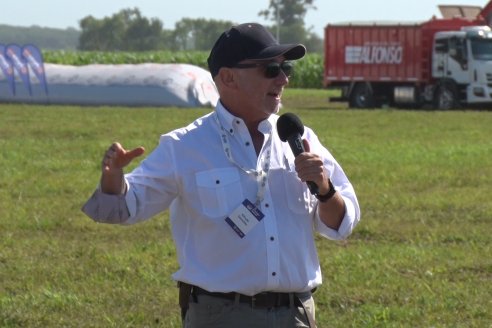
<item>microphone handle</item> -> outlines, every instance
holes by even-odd
[[[296,157],[300,154],[305,151],[301,135],[297,133],[290,136],[289,136],[287,140],[291,149],[292,149],[294,156]],[[312,195],[318,195],[319,193],[318,187],[315,183],[311,181],[306,182],[310,191]]]
[[[315,183],[311,181],[308,181],[306,182],[311,193],[311,194],[316,196],[319,195],[319,191],[318,187]]]
[[[287,140],[292,151],[295,157],[296,157],[300,154],[305,151],[304,145],[303,144],[301,135],[299,133],[295,133],[288,137]]]

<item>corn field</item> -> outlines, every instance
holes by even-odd
[[[43,51],[44,62],[49,63],[79,66],[93,64],[129,64],[152,63],[185,63],[195,65],[207,69],[207,62],[208,52],[200,51],[184,51],[180,52],[168,51],[136,52],[92,52],[70,51]],[[323,70],[323,61],[322,54],[316,53],[306,55],[303,59],[296,61],[295,71],[290,80],[289,86],[295,88],[312,88],[317,89],[322,88]]]

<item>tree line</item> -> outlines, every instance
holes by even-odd
[[[184,18],[177,22],[173,30],[164,28],[163,22],[156,18],[148,18],[143,16],[138,8],[126,8],[112,15],[99,19],[92,16],[86,16],[79,21],[80,31],[73,29],[61,30],[51,29],[52,36],[60,41],[56,44],[52,43],[46,48],[49,37],[40,37],[38,28],[30,28],[32,40],[26,40],[27,33],[23,32],[24,37],[17,39],[16,43],[35,43],[39,48],[56,49],[74,49],[73,39],[77,38],[75,49],[83,51],[150,51],[163,50],[180,51],[187,50],[208,51],[221,33],[232,25],[238,22],[200,18],[198,19]],[[322,52],[322,39],[304,26],[304,16],[309,9],[315,9],[314,0],[270,0],[268,8],[259,12],[259,16],[272,21],[272,25],[267,27],[284,43],[295,43],[300,42],[306,45],[309,52]],[[0,42],[2,42],[2,34],[7,34],[0,25]],[[65,37],[59,36],[65,32]]]
[[[22,27],[0,24],[0,43],[5,44],[13,44],[11,43],[22,45],[29,44],[33,44],[42,49],[55,50],[77,50],[79,37],[81,33],[80,31],[74,28],[63,29],[40,27],[41,26]]]

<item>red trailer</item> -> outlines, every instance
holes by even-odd
[[[324,87],[342,89],[341,97],[333,100],[349,101],[351,107],[367,108],[387,103],[398,106],[419,106],[429,102],[440,108],[450,108],[466,103],[492,103],[492,90],[488,89],[487,71],[492,76],[492,33],[485,18],[492,9],[492,1],[482,10],[478,10],[473,17],[465,17],[433,18],[427,22],[416,24],[383,24],[379,23],[351,24],[330,24],[325,27]],[[448,10],[463,7],[451,6],[441,6]]]

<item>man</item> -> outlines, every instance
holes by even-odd
[[[234,26],[222,34],[211,50],[208,65],[220,95],[215,111],[199,118],[188,126],[163,135],[157,148],[130,174],[124,175],[122,169],[143,152],[141,147],[128,151],[116,142],[108,149],[103,159],[100,187],[82,209],[98,222],[130,224],[147,219],[169,208],[180,268],[172,277],[180,283],[180,302],[185,327],[314,327],[314,303],[310,292],[321,284],[321,273],[314,240],[314,231],[332,239],[342,239],[348,236],[360,218],[359,205],[352,186],[340,166],[326,148],[322,146],[312,130],[306,127],[303,139],[305,150],[295,158],[287,142],[280,141],[276,128],[282,93],[288,82],[293,60],[303,58],[306,48],[299,44],[281,44],[260,24],[248,23]],[[315,197],[310,192],[305,181],[315,182],[319,191]]]

